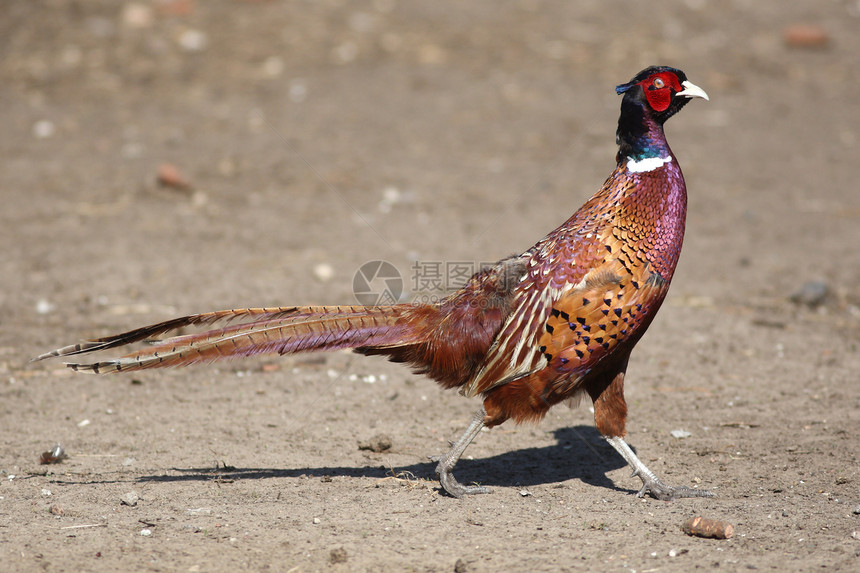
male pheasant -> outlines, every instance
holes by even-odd
[[[624,376],[631,350],[647,329],[666,296],[681,249],[685,226],[686,190],[682,172],[666,141],[662,124],[695,97],[709,99],[681,70],[660,66],[645,69],[615,91],[623,96],[617,134],[617,166],[599,191],[559,227],[522,254],[501,260],[494,267],[475,274],[463,288],[435,304],[397,304],[389,306],[306,306],[228,310],[187,316],[54,350],[38,357],[68,356],[114,348],[169,333],[175,334],[142,350],[109,361],[67,364],[74,370],[101,373],[184,365],[265,353],[283,354],[350,348],[362,354],[383,355],[396,362],[404,362],[448,388],[458,387],[465,396],[481,395],[484,403],[464,433],[439,460],[436,470],[445,491],[456,497],[490,491],[485,487],[461,485],[451,473],[458,459],[483,427],[497,426],[510,418],[517,422],[540,420],[552,406],[587,392],[593,401],[596,427],[644,482],[638,496],[649,494],[658,499],[714,495],[709,491],[663,485],[624,442],[627,408],[623,393]],[[221,326],[198,334],[177,335],[178,330],[190,325]]]

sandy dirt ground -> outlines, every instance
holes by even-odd
[[[9,0],[0,19],[0,246],[0,567],[5,571],[529,571],[860,571],[860,188],[860,6],[855,0],[517,1],[208,1]],[[668,482],[712,489],[719,497],[663,502],[635,497],[640,483],[594,429],[588,406],[556,407],[539,426],[503,425],[479,436],[457,469],[460,480],[490,485],[493,494],[458,500],[441,493],[428,456],[444,452],[479,405],[395,365],[346,353],[248,360],[187,369],[102,377],[74,374],[57,361],[27,362],[42,351],[179,315],[231,307],[354,303],[353,276],[366,261],[387,260],[402,273],[405,296],[434,296],[458,282],[450,273],[426,285],[433,264],[475,265],[524,250],[560,223],[597,189],[614,166],[617,84],[656,62],[681,67],[712,99],[693,102],[667,126],[669,139],[686,175],[690,199],[686,246],[667,303],[633,355],[628,375],[629,440],[647,464]],[[697,515],[731,522],[735,537],[720,541],[686,536],[679,525]],[[192,184],[190,190],[156,185],[156,170],[169,162]],[[57,465],[40,465],[38,456],[59,441],[69,457]],[[360,449],[387,436],[391,448]]]

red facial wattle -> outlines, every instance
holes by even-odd
[[[640,84],[642,87],[649,105],[654,111],[661,112],[665,111],[669,106],[671,102],[673,92],[677,93],[683,89],[676,75],[668,72],[664,72],[651,76]]]

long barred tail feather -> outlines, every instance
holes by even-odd
[[[157,340],[149,347],[111,360],[88,363],[65,363],[75,371],[102,373],[194,364],[229,358],[269,353],[286,354],[300,352],[362,347],[388,348],[419,343],[423,335],[410,325],[408,315],[415,307],[411,305],[394,305],[381,307],[345,306],[319,306],[237,309],[186,316],[121,333],[68,346],[42,354],[33,360],[39,360],[60,356],[72,356],[120,347],[136,342],[149,341],[156,336],[175,333],[188,326],[223,326],[195,334],[180,334]]]
[[[71,345],[47,352],[35,357],[31,361],[38,361],[54,357],[75,355],[106,350],[142,341],[149,340],[156,336],[170,332],[178,331],[185,327],[192,326],[210,326],[220,322],[225,324],[242,318],[259,320],[266,318],[273,318],[279,315],[286,315],[296,311],[296,307],[280,307],[278,308],[261,308],[235,309],[211,312],[181,317],[135,329],[127,332],[102,338],[94,339]]]

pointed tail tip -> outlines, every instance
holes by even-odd
[[[49,351],[30,359],[30,363],[52,358],[78,355],[97,351],[112,347],[101,340],[88,340],[82,342],[66,346]]]
[[[96,374],[102,372],[119,370],[120,368],[110,363],[98,363],[86,364],[67,362],[62,363],[67,367],[77,372],[94,373]],[[32,363],[55,357],[61,356],[62,354],[55,350],[56,351],[47,352],[32,358],[27,363]],[[110,370],[106,370],[105,366],[112,365],[114,367]]]
[[[122,365],[117,361],[106,361],[102,362],[86,363],[63,362],[64,365],[74,371],[79,372],[98,374],[100,373],[113,372],[122,370]],[[61,349],[46,352],[30,359],[27,363],[32,363],[61,356],[66,356],[70,354]]]
[[[51,350],[53,351],[46,352],[32,358],[27,363],[32,363],[59,356],[58,350]]]

